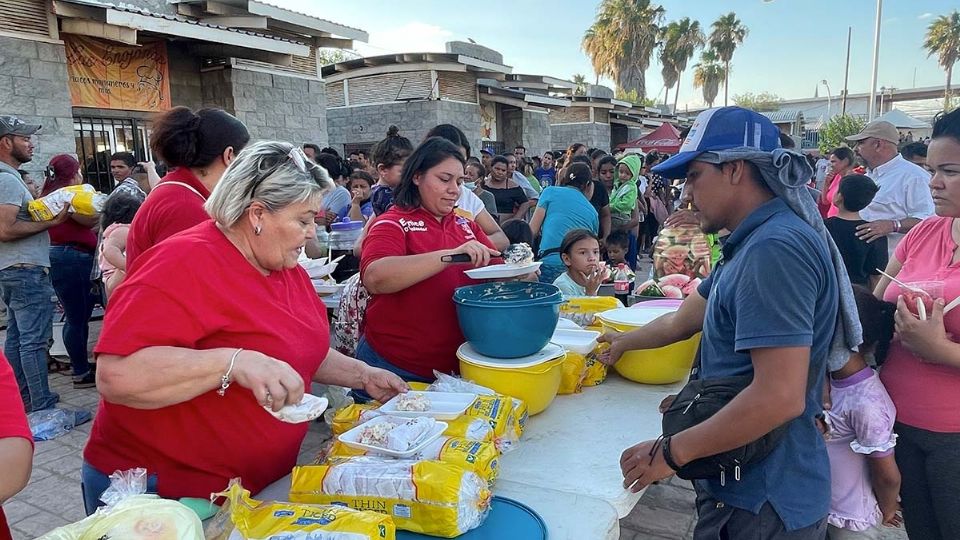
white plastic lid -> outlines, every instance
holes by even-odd
[[[555,344],[559,345],[568,351],[583,355],[589,354],[596,346],[597,340],[602,334],[596,331],[562,329],[558,328],[554,333],[550,341]]]
[[[536,366],[555,359],[565,355],[565,350],[559,345],[549,343],[537,353],[528,356],[510,359],[501,359],[485,356],[480,354],[468,343],[464,343],[457,351],[458,358],[477,365],[489,367],[502,368],[524,368]]]
[[[598,315],[601,320],[611,323],[628,326],[642,326],[648,324],[659,317],[663,315],[675,312],[679,309],[679,306],[675,307],[655,306],[645,307],[641,305],[628,308],[619,308],[603,312]]]

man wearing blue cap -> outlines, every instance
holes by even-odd
[[[721,263],[679,309],[634,332],[602,337],[612,345],[605,363],[614,363],[625,351],[661,347],[702,332],[699,364],[691,377],[707,381],[723,377],[752,375],[752,381],[710,418],[671,437],[641,443],[625,451],[620,459],[626,487],[637,491],[668,476],[692,461],[742,447],[785,425],[784,435],[768,456],[724,473],[705,475],[695,481],[699,519],[694,538],[824,539],[831,496],[829,466],[825,445],[813,419],[821,410],[821,392],[826,366],[845,362],[851,348],[859,344],[860,330],[849,285],[838,285],[847,276],[823,225],[814,200],[805,186],[813,171],[802,155],[780,148],[779,131],[765,116],[736,106],[706,110],[698,116],[678,154],[652,169],[666,178],[685,178],[705,232],[732,231],[724,246]]]

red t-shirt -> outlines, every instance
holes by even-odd
[[[66,221],[49,229],[50,240],[51,246],[73,245],[92,254],[96,251],[97,243],[97,236],[93,229],[80,224],[71,219],[67,219]]]
[[[456,350],[464,341],[452,298],[456,288],[479,283],[465,275],[466,265],[450,265],[439,273],[404,290],[391,294],[373,295],[366,310],[363,333],[371,347],[392,364],[425,378],[433,379],[433,369],[446,373],[459,371]],[[423,209],[405,210],[394,207],[378,217],[371,226],[363,242],[361,265],[361,278],[371,263],[386,257],[414,255],[455,248],[470,240],[477,240],[490,247],[495,248],[477,223],[452,213],[439,220]]]
[[[886,360],[880,372],[881,379],[897,409],[897,421],[916,428],[945,433],[960,433],[960,368],[922,361],[912,353],[895,337]],[[903,266],[896,278],[906,283],[924,281],[944,281],[944,299],[948,302],[960,295],[960,263],[952,264],[953,254],[957,247],[951,233],[954,218],[930,217],[911,229],[896,248],[895,257]],[[960,341],[960,310],[954,310],[944,316],[944,326],[953,341]],[[895,283],[890,283],[883,296],[886,301],[895,302],[902,289]]]
[[[24,407],[16,380],[11,367],[4,355],[0,351],[0,439],[14,437],[21,437],[33,443],[32,435],[28,423]],[[0,507],[0,540],[11,540],[11,536],[3,510]]]
[[[130,269],[133,262],[146,250],[169,237],[210,219],[203,206],[210,192],[188,168],[180,167],[168,173],[151,192],[137,212],[131,225],[126,246],[126,254],[127,268]],[[189,185],[193,190],[181,185],[174,184],[164,185],[169,182],[176,182]]]
[[[329,328],[325,310],[302,267],[261,275],[210,220],[146,252],[139,263],[139,270],[128,277],[111,298],[95,354],[129,355],[148,346],[170,346],[201,350],[225,347],[258,351],[289,363],[302,377],[307,387],[329,350]],[[262,408],[251,391],[234,383],[221,398],[214,389],[189,401],[154,410],[135,409],[102,400],[83,456],[93,467],[106,474],[139,466],[157,474],[159,495],[170,498],[191,497],[207,498],[211,493],[224,489],[231,478],[241,477],[244,487],[255,493],[292,470],[309,424],[290,424],[279,421]]]

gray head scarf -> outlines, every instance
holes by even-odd
[[[862,331],[854,295],[842,256],[825,226],[817,206],[815,192],[806,186],[814,172],[805,157],[798,153],[780,148],[768,153],[749,146],[724,150],[707,152],[698,156],[696,160],[715,164],[740,160],[751,162],[759,169],[766,185],[823,238],[829,247],[833,265],[836,271],[840,295],[839,302],[839,313],[826,364],[831,372],[843,367],[849,359],[850,352],[857,350],[862,341]]]

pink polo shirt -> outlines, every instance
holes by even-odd
[[[960,432],[960,368],[925,362],[909,352],[895,336],[888,358],[881,371],[881,379],[897,409],[897,421],[910,426],[936,432],[951,433]],[[944,281],[944,298],[948,302],[960,295],[960,264],[951,263],[957,245],[952,238],[951,229],[954,218],[932,217],[923,221],[911,230],[897,247],[895,257],[903,264],[897,279],[905,282],[930,281]],[[960,341],[960,310],[953,310],[945,316],[945,329],[955,342]],[[896,302],[901,289],[893,282],[885,291],[884,300]]]

